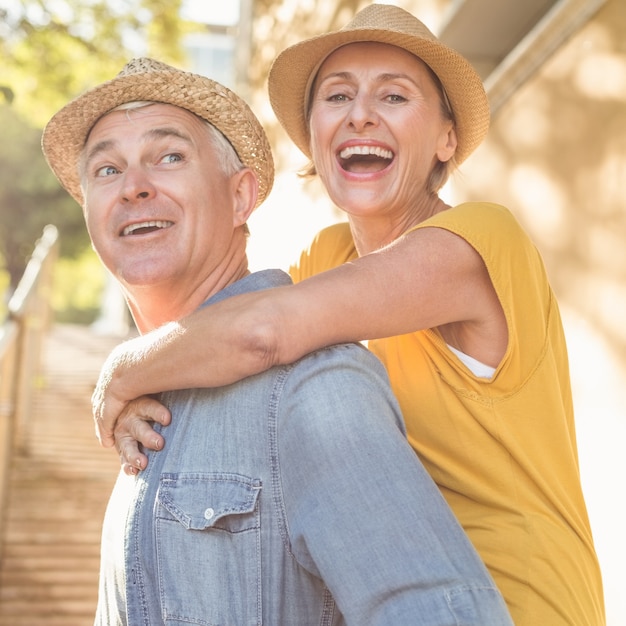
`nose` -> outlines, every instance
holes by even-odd
[[[347,120],[348,125],[358,132],[362,131],[369,127],[377,125],[379,118],[373,102],[370,98],[365,95],[357,95],[352,101]]]
[[[123,202],[130,203],[148,199],[154,196],[155,192],[155,188],[151,182],[149,176],[139,167],[129,167],[123,174],[124,177],[120,195]]]

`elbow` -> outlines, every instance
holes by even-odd
[[[291,287],[270,289],[232,298],[231,302],[234,307],[229,310],[228,329],[221,338],[222,342],[226,341],[228,345],[224,346],[224,354],[229,355],[228,360],[237,359],[240,376],[248,376],[262,372],[274,366],[292,363],[302,356],[308,351],[307,346],[303,344],[298,312],[290,304]]]
[[[250,320],[244,323],[238,335],[240,346],[240,354],[243,355],[245,371],[249,374],[254,374],[262,372],[276,365],[284,364],[285,360],[281,358],[279,325],[275,318],[263,319],[257,316],[249,315]]]

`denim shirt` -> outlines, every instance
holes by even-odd
[[[315,352],[292,365],[277,367],[229,386],[162,393],[161,400],[172,410],[172,423],[161,431],[167,441],[163,451],[149,453],[149,467],[135,478],[120,474],[104,520],[99,606],[95,624],[236,626],[437,625],[475,624],[482,626],[512,624],[498,590],[435,486],[404,438],[403,422],[381,363],[361,345],[343,344]],[[252,274],[225,289],[207,303],[235,294],[290,283],[286,274],[274,270]]]

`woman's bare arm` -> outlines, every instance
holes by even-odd
[[[448,342],[485,363],[498,364],[506,347],[506,326],[501,308],[483,262],[474,249],[458,236],[440,228],[425,228],[409,233],[386,248],[294,285],[240,295],[205,308],[184,319],[121,345],[111,354],[102,371],[93,399],[98,434],[103,445],[114,445],[113,429],[118,417],[130,401],[140,396],[166,390],[194,387],[212,387],[231,383],[279,364],[292,362],[311,351],[335,343],[391,336],[439,326]]]

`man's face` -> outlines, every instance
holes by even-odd
[[[208,130],[201,120],[186,110],[168,104],[153,104],[140,109],[113,112],[100,119],[92,129],[85,146],[82,177],[85,200],[84,215],[93,246],[105,265],[131,293],[142,287],[161,287],[171,290],[172,296],[182,299],[198,290],[226,261],[234,230],[240,223],[235,211],[234,179],[225,175],[216,162],[215,152],[209,139]]]

